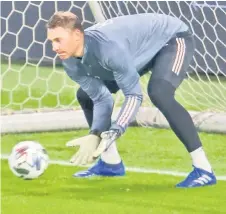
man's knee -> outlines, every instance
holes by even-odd
[[[82,88],[79,88],[77,92],[77,99],[79,103],[82,107],[83,108],[93,108],[93,103],[91,99],[87,94],[87,93],[82,90]]]
[[[154,105],[159,108],[164,108],[167,104],[168,106],[173,99],[174,101],[174,95],[175,89],[172,85],[172,84],[165,80],[160,79],[156,79],[149,82],[148,87],[148,93],[149,97]]]

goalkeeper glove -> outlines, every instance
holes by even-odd
[[[70,161],[72,163],[75,165],[84,165],[90,163],[96,159],[93,158],[93,154],[94,152],[97,148],[101,140],[101,138],[95,135],[91,134],[88,135],[77,139],[75,139],[70,141],[66,143],[66,146],[69,147],[74,147],[78,146],[80,147],[78,151],[73,155]]]
[[[119,130],[110,130],[108,131],[102,132],[101,137],[102,138],[99,145],[93,154],[93,158],[96,158],[100,156],[103,152],[107,151],[107,150],[111,145],[120,135]]]

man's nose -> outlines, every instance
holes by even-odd
[[[52,45],[52,49],[55,53],[56,52],[59,50],[59,45],[55,44]]]

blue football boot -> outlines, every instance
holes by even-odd
[[[87,170],[78,172],[72,175],[75,177],[86,178],[86,177],[101,176],[109,177],[118,176],[124,176],[125,174],[125,169],[124,165],[122,161],[118,164],[110,164],[106,163],[100,159],[99,159],[96,164]]]
[[[213,185],[217,183],[216,177],[215,176],[213,172],[211,173],[202,169],[195,167],[194,166],[194,170],[189,174],[185,180],[177,184],[176,187],[181,188],[188,188],[199,187]]]

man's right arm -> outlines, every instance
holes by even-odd
[[[65,70],[70,78],[79,84],[81,87],[87,94],[92,100],[94,104],[93,115],[93,120],[91,128],[91,133],[93,132],[99,134],[104,131],[108,130],[111,124],[111,118],[113,107],[113,99],[109,91],[102,81],[96,78],[79,74],[79,72],[76,72],[77,67],[73,65],[73,69],[72,71],[71,66],[67,66],[67,64],[63,63]]]

